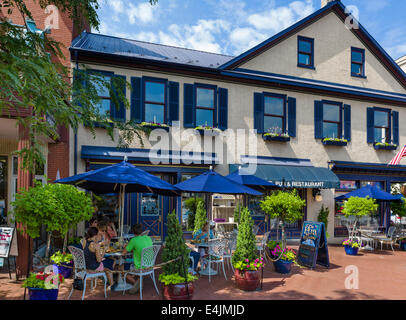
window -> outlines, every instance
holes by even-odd
[[[389,143],[390,143],[391,138],[390,127],[390,112],[388,111],[379,110],[375,110],[374,115],[374,142]]]
[[[302,37],[298,36],[298,67],[314,68],[314,39]]]
[[[145,80],[145,97],[144,101],[145,107],[145,122],[161,123],[165,123],[166,103],[166,83],[163,81],[159,81]]]
[[[158,216],[160,213],[159,201],[159,197],[157,194],[149,193],[143,193],[141,197],[141,215],[144,216]]]
[[[341,138],[342,134],[341,115],[341,105],[337,104],[323,103],[323,138]]]
[[[365,50],[363,49],[355,48],[351,48],[351,74],[352,76],[361,77],[365,77]]]
[[[286,123],[285,124],[286,116],[286,107],[285,109],[286,101],[286,96],[271,96],[264,94],[264,129],[266,132],[277,133],[285,133]]]
[[[92,72],[89,76],[89,78],[95,88],[100,99],[99,106],[98,104],[99,110],[99,114],[103,116],[110,115],[110,111],[111,101],[109,86],[108,88],[107,83],[111,83],[111,81],[112,75],[99,73],[97,72]]]
[[[215,88],[205,88],[197,86],[196,89],[196,126],[208,126],[213,127],[215,122]]]

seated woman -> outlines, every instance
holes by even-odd
[[[106,226],[105,235],[111,242],[111,239],[117,237],[117,232],[115,227],[114,222],[110,221],[110,220],[106,215],[101,222],[104,227],[104,225]]]
[[[86,266],[87,270],[93,270],[97,272],[105,271],[108,277],[109,283],[109,290],[113,284],[113,274],[108,271],[114,270],[114,260],[108,259],[102,262],[105,251],[97,241],[99,238],[99,230],[94,227],[90,227],[87,232],[85,238],[82,243],[85,258]]]

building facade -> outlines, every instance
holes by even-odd
[[[80,173],[123,160],[125,155],[133,163],[171,183],[177,183],[205,171],[211,166],[223,176],[248,163],[257,163],[255,175],[288,188],[295,188],[306,201],[304,220],[316,220],[322,205],[330,211],[328,230],[331,242],[337,242],[347,234],[341,219],[340,204],[333,199],[337,196],[366,184],[377,184],[388,192],[392,183],[406,182],[406,166],[390,167],[386,166],[402,145],[406,144],[406,128],[400,120],[406,116],[406,79],[402,70],[361,25],[350,30],[345,23],[348,16],[340,1],[330,1],[313,14],[237,57],[233,57],[83,32],[71,45],[72,69],[85,69],[108,78],[119,76],[131,83],[132,89],[125,91],[131,109],[114,109],[108,96],[100,88],[101,108],[125,120],[132,120],[138,123],[145,122],[165,123],[173,130],[177,127],[181,132],[203,125],[217,127],[223,131],[244,129],[247,134],[245,142],[238,141],[241,150],[234,163],[218,161],[219,156],[227,151],[214,148],[211,136],[198,136],[170,141],[166,164],[157,164],[150,158],[150,151],[157,146],[144,135],[143,143],[136,139],[128,149],[117,149],[117,142],[110,139],[103,128],[97,128],[95,140],[87,128],[82,127],[76,132],[70,131],[70,175]],[[175,209],[182,220],[182,199],[140,194],[132,194],[126,198],[126,224],[140,222],[156,236],[164,237],[166,214]],[[375,218],[383,229],[390,224],[390,209],[382,204]],[[255,222],[263,233],[271,229],[272,223],[253,207]],[[288,235],[293,238],[300,236],[301,222],[290,226]],[[257,130],[255,138],[256,151],[252,152],[252,141],[248,137],[248,130]],[[190,154],[179,152],[179,149],[194,151],[194,164]]]

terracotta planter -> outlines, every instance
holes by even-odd
[[[187,291],[185,284],[167,285],[162,284],[162,291],[164,300],[191,300],[193,295],[194,290],[194,286],[192,282],[188,282],[188,289]],[[189,294],[188,296],[188,292],[189,290]]]
[[[256,271],[248,271],[240,272],[240,271],[236,269],[234,274],[236,283],[238,288],[241,290],[246,291],[253,291],[257,290],[258,287],[259,289],[261,279],[260,274],[260,270]]]

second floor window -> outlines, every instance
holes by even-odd
[[[111,75],[97,73],[93,72],[95,73],[90,73],[89,78],[95,88],[100,99],[98,107],[99,107],[99,114],[104,116],[106,115],[110,115],[111,105],[111,100],[109,86],[108,88],[107,83],[111,83]]]
[[[388,111],[381,111],[375,110],[374,115],[374,142],[386,143],[390,143],[391,141],[390,118],[390,112]]]
[[[161,123],[161,124],[165,123],[165,115],[166,97],[165,82],[154,81],[146,80],[145,83],[145,97],[144,101],[145,105],[145,122]]]
[[[341,138],[342,129],[341,116],[341,105],[335,104],[323,103],[323,138]]]
[[[365,50],[363,49],[355,48],[351,48],[351,75],[357,77],[365,77]]]
[[[286,125],[285,123],[286,115],[286,107],[285,109],[286,101],[286,97],[271,96],[265,95],[264,98],[264,132],[281,133],[285,133],[285,129]]]
[[[298,36],[298,67],[314,68],[314,39],[302,37]]]
[[[215,90],[210,88],[196,87],[196,126],[208,126],[213,127],[215,122]]]

